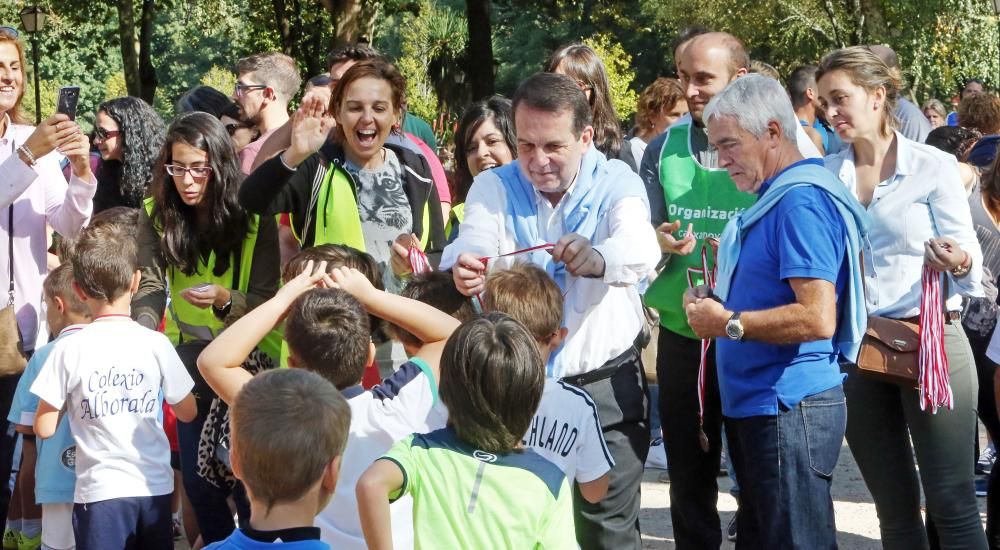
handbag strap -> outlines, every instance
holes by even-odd
[[[14,260],[13,245],[13,226],[14,204],[12,200],[8,210],[8,242],[9,264],[9,289],[8,293],[9,299],[8,306],[13,306],[14,300],[15,285],[13,264]],[[11,142],[11,153],[16,155],[14,141],[12,137]]]

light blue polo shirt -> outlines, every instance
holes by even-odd
[[[37,504],[72,504],[74,500],[74,490],[76,481],[75,464],[76,445],[69,425],[68,418],[64,415],[61,419],[53,436],[47,439],[36,438],[37,451],[35,496]],[[51,351],[58,342],[78,331],[84,325],[73,325],[63,330],[57,338],[43,347],[36,349],[19,381],[7,420],[17,424],[33,426],[35,414],[38,408],[39,398],[29,391]]]
[[[725,309],[737,312],[765,310],[793,303],[796,297],[787,279],[794,278],[822,279],[835,284],[839,325],[842,308],[842,298],[848,275],[846,226],[833,201],[823,189],[813,186],[799,186],[792,189],[755,224],[746,231]],[[791,345],[778,345],[755,341],[738,342],[721,337],[716,339],[717,366],[723,412],[726,417],[776,416],[782,408],[792,409],[804,398],[840,385],[844,378],[838,363],[838,348],[832,338]],[[807,159],[786,167],[785,172],[810,163],[823,165],[820,159]],[[764,182],[758,194],[764,196],[775,177]]]

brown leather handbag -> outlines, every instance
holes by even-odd
[[[0,376],[18,375],[25,369],[27,360],[23,350],[23,341],[16,318],[14,302],[13,241],[13,203],[9,209],[8,249],[9,253],[9,273],[10,277],[8,305],[0,310]]]
[[[901,386],[907,388],[919,389],[919,360],[920,328],[919,323],[869,315],[867,328],[861,344],[857,365],[858,372],[868,378]],[[945,276],[942,297],[942,310],[947,317],[946,301],[948,296],[948,278]]]
[[[863,338],[857,364],[858,372],[869,378],[909,388],[919,388],[919,325],[911,322],[869,315],[867,329]]]

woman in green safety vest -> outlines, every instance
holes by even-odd
[[[333,93],[329,107],[318,100],[307,100],[293,116],[291,146],[281,154],[263,163],[243,182],[239,195],[240,202],[250,211],[263,215],[289,213],[293,232],[303,248],[323,244],[342,244],[371,254],[382,270],[387,290],[399,289],[399,284],[388,267],[392,243],[401,235],[415,234],[426,252],[439,252],[445,243],[440,202],[426,161],[414,152],[385,142],[391,132],[400,132],[406,81],[393,65],[380,58],[358,62],[345,72]],[[327,138],[334,126],[333,141]]]
[[[453,197],[453,208],[446,227],[447,242],[453,241],[457,236],[464,212],[464,202],[475,177],[481,172],[510,163],[516,158],[516,141],[510,100],[499,96],[494,96],[488,99],[471,104],[463,114],[454,137],[455,143],[456,181]]]
[[[193,423],[178,423],[182,478],[206,543],[226,537],[235,527],[226,500],[230,491],[225,483],[207,481],[205,472],[216,465],[204,462],[216,454],[202,452],[211,441],[202,441],[202,429],[207,417],[218,409],[211,404],[215,395],[200,376],[196,364],[198,354],[223,328],[275,294],[280,278],[276,220],[249,214],[237,202],[238,187],[242,176],[235,148],[222,123],[208,113],[194,112],[179,116],[168,129],[160,160],[155,168],[149,196],[140,212],[138,242],[142,275],[140,287],[132,302],[133,317],[144,326],[156,329],[166,309],[166,332],[195,381],[199,415]],[[276,340],[267,354],[254,354],[260,368],[275,364],[280,341]],[[245,504],[236,499],[239,509]],[[241,509],[240,516],[250,511]]]

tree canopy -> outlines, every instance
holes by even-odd
[[[752,58],[768,62],[785,75],[800,64],[815,63],[831,49],[856,44],[886,44],[897,50],[913,99],[951,98],[963,78],[983,77],[992,88],[1000,81],[997,20],[990,2],[967,0],[644,0],[557,0],[545,3],[521,0],[115,0],[107,3],[82,0],[39,1],[51,14],[45,30],[38,34],[39,69],[43,114],[52,113],[59,85],[81,85],[80,119],[89,123],[99,102],[121,95],[135,95],[151,101],[164,117],[172,117],[174,101],[186,90],[203,83],[231,92],[235,62],[241,57],[260,51],[280,50],[296,58],[305,79],[325,71],[325,54],[331,47],[360,39],[368,40],[395,59],[408,80],[409,110],[434,122],[445,133],[467,103],[491,91],[510,95],[520,80],[539,69],[551,50],[575,40],[591,44],[602,56],[609,70],[614,102],[622,118],[633,112],[637,92],[659,76],[673,76],[672,42],[681,28],[696,24],[733,33],[747,43]],[[0,23],[20,27],[18,13],[24,3],[0,3]],[[25,107],[34,110],[30,41],[25,39],[29,61]]]

